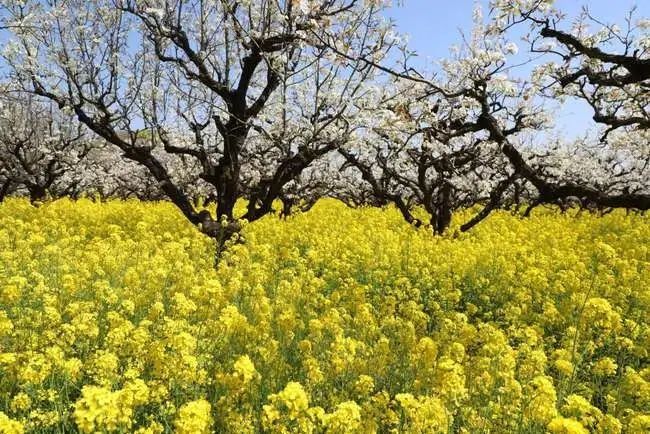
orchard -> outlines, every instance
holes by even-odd
[[[424,59],[392,14],[418,3],[377,0],[0,0],[0,433],[81,432],[195,433],[208,432],[349,433],[650,433],[650,221],[650,14],[645,4],[627,10],[613,2],[605,16],[560,0],[486,0],[470,5],[439,5],[430,8],[461,8],[469,23],[443,58]],[[583,117],[567,130],[563,117],[575,110]]]

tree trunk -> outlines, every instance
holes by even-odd
[[[27,187],[30,197],[30,201],[33,203],[40,201],[41,201],[46,197],[47,193],[46,189],[39,185],[31,184],[27,186]]]
[[[281,197],[282,207],[282,209],[280,213],[280,217],[285,219],[292,214],[292,208],[293,207],[295,202],[293,199],[285,197]]]
[[[11,179],[6,179],[0,187],[0,202],[3,202],[5,198],[9,195],[13,183]]]
[[[443,234],[449,226],[451,222],[452,216],[451,201],[452,187],[450,183],[444,181],[438,193],[437,208],[434,230],[436,234]]]

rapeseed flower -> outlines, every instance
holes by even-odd
[[[11,199],[0,205],[0,432],[128,432],[159,434],[166,432],[417,432],[644,433],[650,429],[650,320],[650,217],[616,211],[604,216],[543,211],[526,220],[501,211],[467,234],[433,237],[429,231],[404,224],[398,211],[389,207],[351,209],[334,200],[322,200],[309,212],[281,221],[271,215],[243,228],[246,242],[231,245],[214,268],[214,244],[181,217],[171,204],[122,201],[59,200],[33,207],[27,201]]]

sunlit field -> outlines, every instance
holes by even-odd
[[[244,241],[229,247],[214,270],[214,243],[189,224],[170,203],[57,201],[35,208],[23,200],[9,200],[0,206],[0,432],[82,432],[195,433],[210,432],[345,433],[401,432],[644,433],[650,431],[650,217],[618,211],[603,217],[537,210],[526,220],[502,210],[468,233],[434,237],[429,230],[409,227],[395,209],[350,209],[336,201],[322,200],[309,212],[281,220],[271,215],[243,228]]]

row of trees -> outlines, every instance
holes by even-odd
[[[456,209],[482,203],[481,211],[460,229],[468,230],[499,207],[525,207],[525,214],[543,204],[569,205],[604,210],[621,207],[643,210],[650,208],[649,164],[650,160],[650,20],[630,14],[622,27],[602,23],[585,12],[568,29],[563,15],[544,0],[492,0],[488,19],[477,8],[473,33],[430,73],[413,68],[411,51],[382,14],[385,0],[1,0],[0,24],[7,39],[3,51],[5,81],[0,102],[0,197],[27,192],[32,199],[94,192],[106,196],[166,197],[207,234],[223,241],[239,229],[233,206],[240,199],[247,199],[246,220],[253,221],[272,212],[279,199],[285,215],[295,206],[307,208],[323,195],[337,197],[352,205],[395,205],[410,224],[429,224],[438,234],[446,230]],[[596,133],[569,142],[553,135],[553,112],[569,100],[580,100],[592,110]],[[196,207],[199,196],[217,203],[216,218]],[[524,30],[525,51],[510,39]],[[423,221],[412,212],[418,206],[427,211],[430,221]]]

